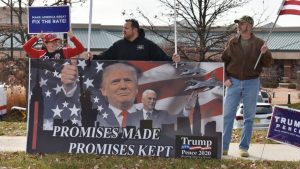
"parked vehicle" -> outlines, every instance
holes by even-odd
[[[260,96],[261,94],[264,103],[271,103],[272,99],[272,98],[268,92],[261,90],[259,93]]]
[[[264,103],[264,101],[261,95],[258,95],[257,99],[257,103]]]
[[[256,113],[253,126],[254,129],[266,129],[268,128],[271,121],[272,114],[273,108],[271,104],[269,103],[259,103],[258,101],[256,109]],[[244,120],[243,116],[244,112],[244,108],[243,104],[240,104],[237,111],[236,116],[234,123],[234,129],[242,128],[244,124]]]

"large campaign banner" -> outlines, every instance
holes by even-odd
[[[274,108],[272,117],[268,133],[267,138],[281,143],[288,144],[295,146],[300,148],[300,111],[295,109],[288,108],[284,107],[276,106]]]
[[[64,33],[69,31],[70,29],[70,7],[68,6],[47,6],[43,7],[28,7],[28,33],[31,34],[37,34],[42,32],[45,33]]]
[[[77,60],[75,64],[78,72],[78,77],[75,83],[69,84],[63,84],[61,79],[64,68],[72,62],[73,66],[75,61],[65,60],[30,59],[29,109],[27,147],[27,153],[55,153],[59,152],[96,154],[103,155],[179,157],[221,158],[223,122],[223,63],[195,62],[183,62],[178,64],[178,68],[171,62],[131,61],[95,61]]]

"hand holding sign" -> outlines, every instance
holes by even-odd
[[[267,52],[268,48],[266,44],[265,42],[261,48],[261,50],[260,50],[262,54],[265,54]]]
[[[36,36],[39,40],[39,38],[43,38],[44,36],[44,34],[42,32],[36,35]]]
[[[69,38],[75,37],[74,36],[74,32],[73,34],[72,30],[69,30],[68,34]]]
[[[71,58],[71,64],[65,65],[64,66],[61,73],[61,81],[62,83],[68,85],[66,84],[71,84],[76,82],[77,76],[77,71],[78,73],[77,66],[77,59],[78,58],[75,57]]]

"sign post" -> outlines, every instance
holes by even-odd
[[[268,133],[267,138],[275,141],[278,142],[295,146],[299,148],[300,148],[300,138],[299,140],[300,134],[300,111],[298,110],[283,107],[277,106],[275,106],[272,117]]]

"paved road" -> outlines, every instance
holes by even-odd
[[[266,160],[287,161],[300,161],[300,148],[293,147],[288,145],[280,144],[251,144],[249,149],[250,157],[248,158],[244,158],[242,159],[257,160]],[[4,152],[2,151],[8,152],[25,151],[26,143],[26,137],[22,136],[0,136],[0,152]],[[238,143],[232,143],[231,145],[230,143],[229,155],[227,156],[223,156],[223,158],[227,159],[231,159],[242,158],[239,156]]]

